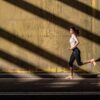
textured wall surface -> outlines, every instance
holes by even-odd
[[[100,27],[99,29],[100,23],[100,0],[0,0],[0,68],[1,72],[13,73],[40,72],[64,72],[68,71],[68,63],[71,52],[66,49],[69,48],[69,37],[70,39],[69,27],[74,25],[75,26],[80,30],[80,34],[79,39],[80,43],[79,47],[81,51],[81,56],[83,61],[87,61],[89,59],[93,58],[98,59],[96,67],[94,67],[91,71],[90,69],[91,65],[90,64],[86,64],[75,70],[78,72],[82,71],[85,72],[96,73],[100,72],[100,64],[99,60],[100,56]],[[76,62],[75,63],[77,66]]]

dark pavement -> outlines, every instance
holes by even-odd
[[[29,78],[31,79],[24,78],[21,80],[20,80],[16,78],[0,78],[0,94],[13,93],[17,94],[17,93],[21,94],[22,93],[26,94],[33,93],[31,94],[42,93],[50,93],[51,91],[51,95],[53,93],[59,93],[57,94],[65,93],[78,92],[82,93],[91,92],[99,93],[100,91],[100,78],[89,78],[79,79],[77,78],[72,80],[68,79],[60,78],[44,78],[38,79],[32,78],[34,79]]]
[[[66,95],[67,94],[73,93],[71,94],[75,93],[88,94],[88,93],[95,94],[99,94],[100,96],[100,75],[95,74],[91,75],[93,74],[80,74],[73,76],[76,77],[72,80],[69,79],[65,79],[65,76],[67,75],[63,74],[61,76],[61,72],[59,75],[55,74],[55,76],[56,77],[51,77],[49,76],[54,76],[54,75],[51,74],[51,75],[39,74],[34,75],[28,74],[24,75],[26,74],[16,74],[12,76],[13,75],[7,74],[1,74],[0,77],[0,95],[11,94],[24,94],[24,95],[30,94],[34,95],[33,94],[64,94]]]

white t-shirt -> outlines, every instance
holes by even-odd
[[[72,49],[75,45],[77,41],[78,43],[78,41],[77,37],[73,34],[72,33],[70,40],[70,45]]]

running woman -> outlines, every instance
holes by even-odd
[[[93,59],[89,60],[85,62],[83,62],[81,61],[80,52],[79,48],[77,46],[79,45],[79,41],[77,37],[78,37],[79,33],[79,29],[78,31],[75,27],[70,27],[70,32],[71,36],[69,41],[70,43],[70,48],[67,49],[72,51],[71,57],[70,55],[69,65],[71,74],[69,78],[72,79],[73,79],[73,66],[74,68],[73,64],[76,59],[77,64],[80,66],[84,64],[90,63],[93,64],[94,67],[96,64],[95,60]]]

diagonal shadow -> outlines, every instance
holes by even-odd
[[[99,62],[100,62],[100,58],[99,58],[94,61]]]
[[[32,74],[32,72],[40,77],[46,78],[47,77],[39,74],[36,74],[36,72],[34,72],[34,69],[36,69],[47,74],[48,76],[48,77],[52,78],[56,78],[56,77],[45,71],[32,64],[29,63],[19,58],[13,56],[1,50],[0,51],[0,56],[1,58],[6,60],[18,66],[20,66],[20,67],[25,69],[26,70],[31,72]]]
[[[19,46],[20,46],[20,47],[32,52],[33,53],[34,53],[44,58],[49,60],[50,61],[59,65],[62,67],[67,68],[65,69],[69,69],[68,64],[68,62],[60,57],[56,56],[57,55],[52,54],[45,50],[39,47],[38,47],[35,45],[23,39],[21,39],[21,38],[16,36],[11,33],[9,33],[9,32],[2,29],[0,29],[0,37],[1,37]],[[2,51],[0,56],[1,56],[7,60],[15,64],[25,67],[26,68],[28,68],[28,66],[32,67],[36,67],[34,66],[29,64],[24,61],[23,61],[17,58],[13,57],[10,55]],[[92,74],[91,73],[87,71],[80,68],[78,68],[82,70],[82,72],[88,73]],[[80,74],[77,72],[75,73],[82,77],[86,77],[88,76],[84,76]],[[22,61],[22,65],[21,65],[21,61]],[[13,61],[14,58],[14,63]]]
[[[56,0],[63,3],[69,6],[71,6],[71,7],[76,9],[89,15],[95,18],[100,20],[100,11],[87,5],[80,2],[76,0]],[[94,12],[95,14],[96,15],[93,14]]]
[[[70,25],[71,26],[75,26],[81,30],[82,31],[81,36],[93,42],[95,42],[95,43],[100,45],[100,36],[96,35],[94,34],[96,33],[93,33],[75,24],[61,18],[56,16],[56,15],[53,14],[38,7],[25,1],[21,0],[3,0],[18,7],[23,9],[24,10],[29,12],[35,15],[37,15],[37,16],[46,20],[63,28],[69,30]]]
[[[9,41],[21,47],[22,48],[26,49],[32,52],[33,53],[34,53],[40,56],[53,62],[59,65],[64,66],[68,66],[68,63],[67,65],[66,60],[62,59],[59,57],[50,53],[47,51],[41,48],[40,48],[37,46],[29,42],[28,42],[21,38],[16,36],[17,35],[12,34],[7,31],[2,29],[1,27],[0,29],[0,37],[4,38]]]
[[[6,39],[11,41],[12,42],[17,43],[17,45],[21,45],[21,47],[25,48],[33,52],[34,52],[39,55],[51,61],[63,66],[66,66],[66,63],[68,65],[65,60],[61,60],[60,57],[54,56],[54,55],[49,53],[42,49],[34,45],[30,44],[30,45],[25,41],[22,40],[22,38],[20,42],[19,39],[17,37],[13,36],[15,38],[13,39],[11,34],[7,35],[9,33],[1,29],[1,33],[2,32],[5,34],[1,34],[1,37],[7,38]],[[41,9],[36,7],[34,8],[34,6],[30,4],[27,3],[27,2],[19,0],[16,1],[18,2],[11,0],[5,0],[8,1],[11,3],[15,3],[17,6],[20,5],[18,6],[22,8],[25,7],[24,9],[27,10],[32,13],[35,11],[35,14],[38,14],[39,16],[45,18],[43,19],[47,19],[47,20],[57,24],[63,27],[64,29],[65,26],[64,25],[70,26],[68,25],[71,25],[64,20],[58,17],[57,17],[54,15]],[[53,20],[51,17],[52,15],[54,18]],[[99,38],[97,35],[97,40],[99,40],[100,41],[98,38]],[[89,36],[90,38],[90,35],[86,35]],[[30,9],[31,8],[32,8],[34,9]],[[44,53],[42,52],[45,51]],[[39,10],[39,14],[38,12]],[[27,44],[27,48],[26,46]],[[46,14],[48,15],[45,15]]]

